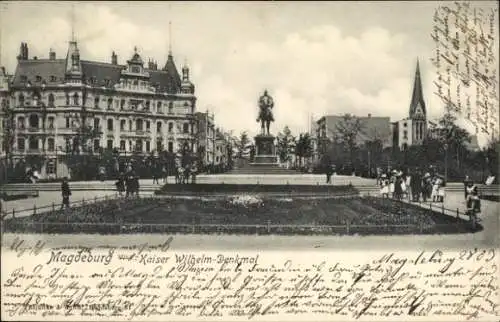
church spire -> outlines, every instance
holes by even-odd
[[[424,100],[423,95],[422,84],[420,72],[419,61],[417,57],[416,72],[415,71],[413,90],[409,111],[409,115],[410,119],[426,118],[426,109]]]
[[[168,56],[172,56],[172,40],[171,21],[169,21],[169,38],[168,42],[169,40],[168,49]]]

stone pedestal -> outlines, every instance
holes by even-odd
[[[271,135],[260,134],[255,137],[255,145],[256,149],[255,154],[253,165],[276,165],[278,162],[278,158],[276,154],[276,148],[274,144],[275,137]]]

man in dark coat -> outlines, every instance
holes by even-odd
[[[71,195],[71,191],[69,186],[68,179],[65,177],[64,176],[61,186],[62,198],[62,202],[61,209],[65,208],[63,207],[69,208],[70,206],[69,202],[69,198]]]

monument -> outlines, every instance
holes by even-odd
[[[253,165],[278,165],[278,160],[275,143],[275,137],[270,134],[270,125],[274,120],[272,110],[274,106],[273,98],[268,93],[266,89],[258,100],[259,112],[257,122],[261,122],[261,132],[255,138],[255,155]]]

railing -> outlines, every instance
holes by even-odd
[[[291,234],[295,235],[306,234],[379,234],[383,233],[398,234],[406,234],[417,233],[424,234],[435,233],[437,229],[454,229],[454,232],[473,232],[476,228],[475,223],[460,221],[454,223],[438,224],[427,224],[420,220],[411,223],[389,224],[354,224],[348,221],[335,225],[310,225],[276,224],[269,220],[265,223],[251,224],[207,224],[197,223],[194,219],[192,223],[146,223],[142,222],[134,223],[108,222],[37,222],[33,221],[6,223],[2,221],[2,232],[43,233],[101,233],[105,234],[142,233],[163,233],[218,234],[222,233],[237,234],[255,234],[259,235],[272,234]],[[12,218],[21,213],[38,214],[57,210],[62,208],[62,204],[53,203],[50,205],[18,210],[13,209],[11,213],[1,215],[2,219],[11,214]],[[97,197],[90,199],[84,199],[70,203],[71,208],[92,204],[101,201],[110,201],[125,200],[118,197],[114,196]],[[429,211],[439,211],[444,215],[454,215],[457,219],[470,218],[458,210],[454,210],[429,204]],[[173,196],[150,196],[151,199],[166,198],[177,198]],[[336,196],[340,198],[358,198],[353,196]],[[409,203],[401,200],[401,205]],[[198,196],[196,197],[201,199],[204,197]]]

